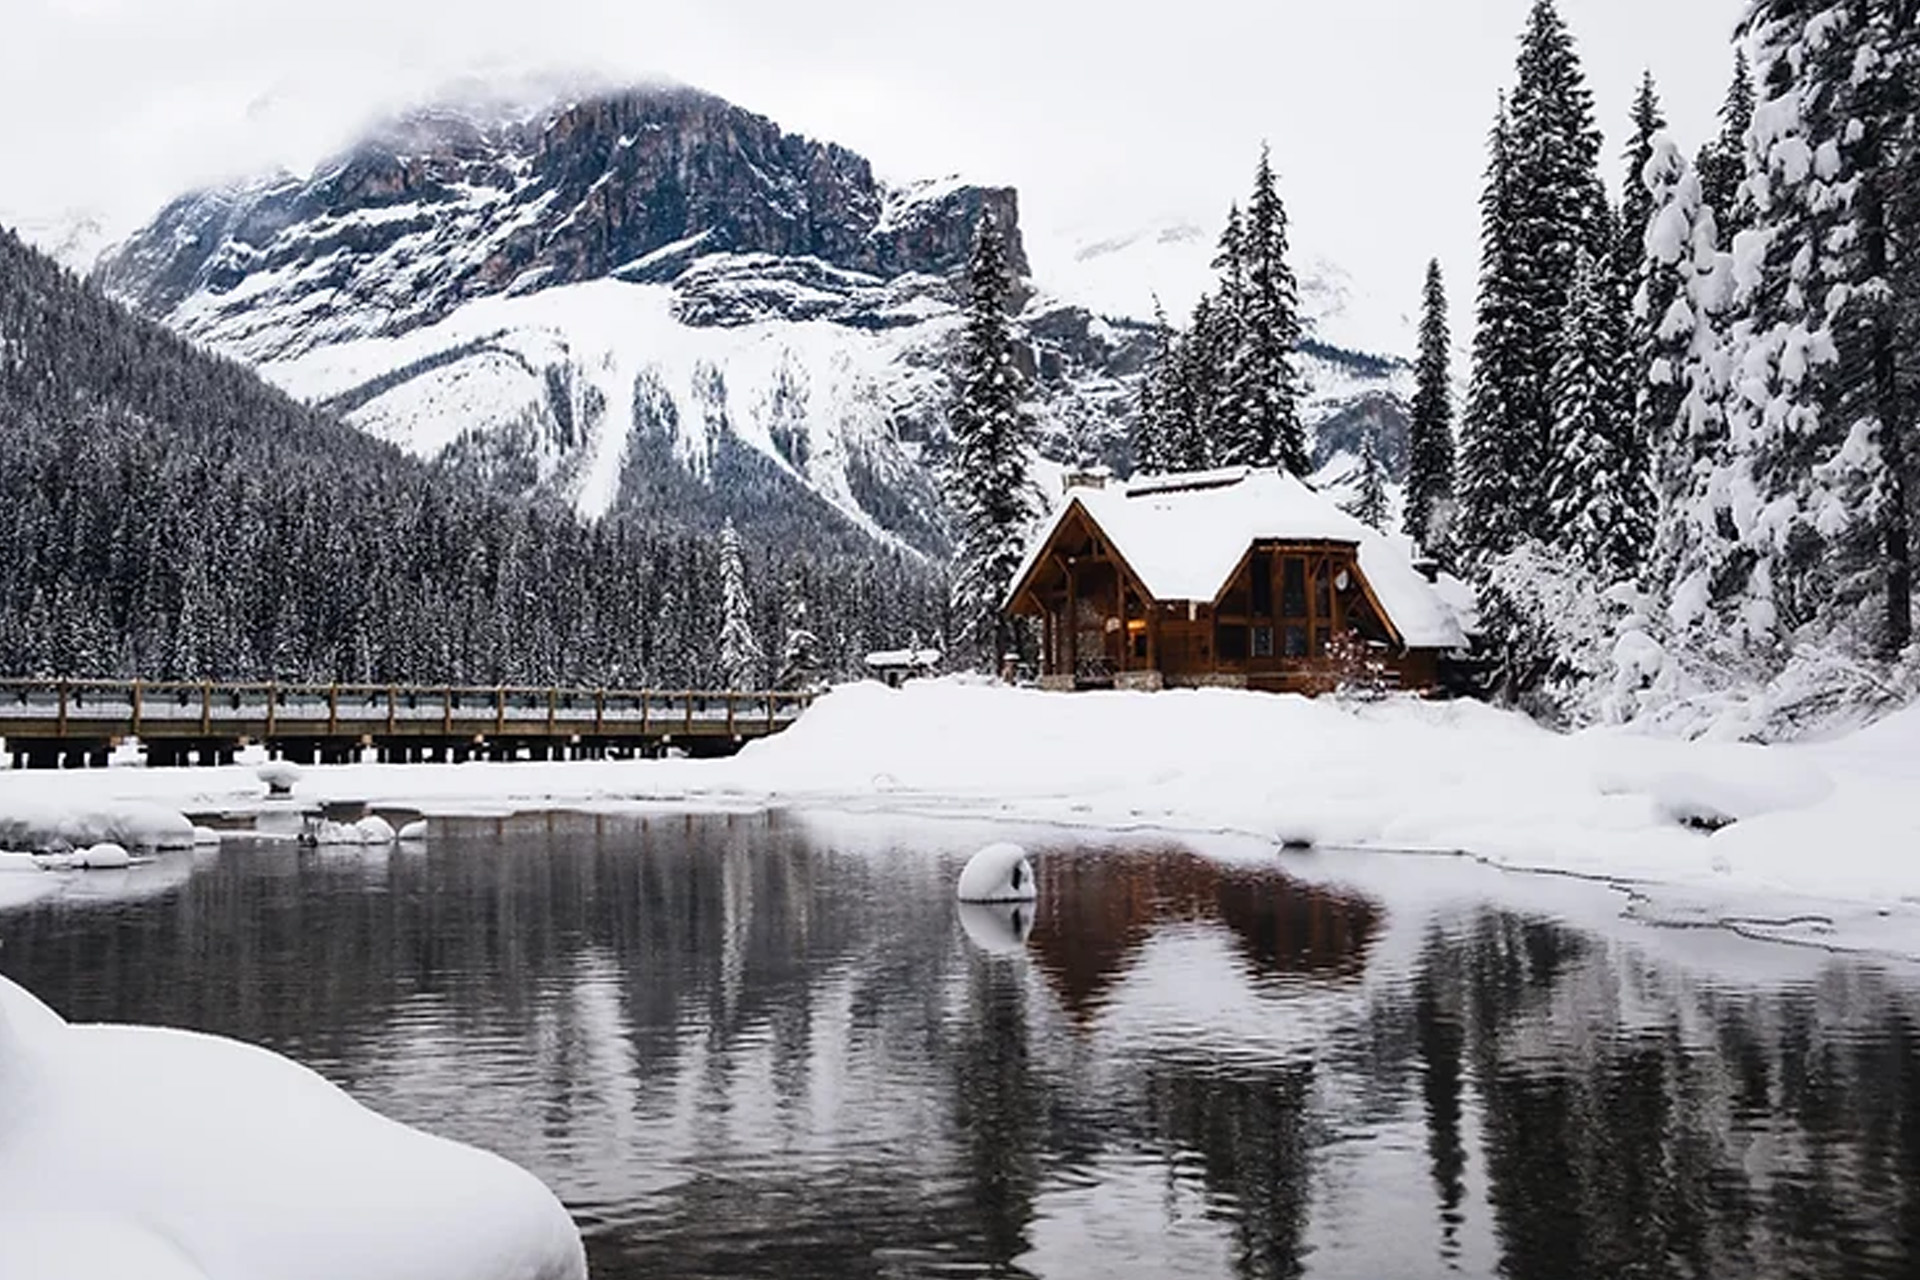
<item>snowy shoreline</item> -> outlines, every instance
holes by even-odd
[[[1913,925],[1912,952],[1920,955],[1920,862],[1904,855],[1920,838],[1920,815],[1906,798],[1920,792],[1920,708],[1829,743],[1782,746],[1670,741],[1612,729],[1557,735],[1520,716],[1472,703],[1389,702],[1357,705],[1233,691],[1059,695],[940,680],[894,690],[863,683],[829,694],[792,729],[726,760],[315,767],[304,774],[297,801],[354,799],[442,816],[492,816],[539,810],[752,810],[779,807],[1012,820],[1116,831],[1249,835],[1279,843],[1464,855],[1495,866],[1673,888],[1692,901],[1785,899],[1842,905],[1850,914]],[[223,768],[0,774],[0,827],[20,810],[87,812],[115,804],[156,803],[187,813],[257,814],[278,806],[248,766]],[[25,892],[15,876],[0,876],[0,904]]]

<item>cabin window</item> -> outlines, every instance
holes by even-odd
[[[1285,656],[1289,658],[1303,658],[1308,656],[1308,634],[1306,626],[1290,625],[1284,628]]]
[[[1271,626],[1261,625],[1252,628],[1252,655],[1256,658],[1271,658],[1274,654],[1274,630]]]
[[[1133,654],[1134,658],[1142,660],[1146,659],[1148,655],[1148,639],[1145,633],[1141,632],[1133,635]]]
[[[1251,560],[1252,614],[1257,617],[1271,617],[1273,613],[1273,594],[1272,555],[1258,552]]]
[[[1217,628],[1216,643],[1217,652],[1221,661],[1244,661],[1248,655],[1248,627],[1222,625]]]
[[[1303,558],[1288,556],[1283,561],[1282,610],[1284,617],[1306,617],[1307,611],[1306,564]]]
[[[1329,562],[1325,560],[1317,562],[1314,578],[1314,593],[1316,605],[1316,613],[1319,617],[1330,618],[1333,613],[1331,576]]]

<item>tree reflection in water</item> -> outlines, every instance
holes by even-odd
[[[854,834],[788,816],[542,817],[443,825],[426,854],[334,855],[235,845],[172,891],[141,902],[42,905],[0,916],[0,967],[73,1017],[198,1027],[282,1048],[396,1117],[496,1149],[534,1168],[564,1195],[588,1231],[596,1275],[871,1277],[945,1275],[1499,1275],[1519,1280],[1646,1276],[1909,1276],[1920,1271],[1920,987],[1913,975],[1838,958],[1784,967],[1776,978],[1694,972],[1634,940],[1486,905],[1389,912],[1366,896],[1152,844],[1040,847],[1037,915],[1005,935],[962,930],[950,886],[973,838],[935,826]]]

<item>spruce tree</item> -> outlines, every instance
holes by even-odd
[[[1404,529],[1424,551],[1438,552],[1447,545],[1453,505],[1455,449],[1452,431],[1451,348],[1447,303],[1441,265],[1437,259],[1429,262],[1423,294],[1416,376],[1416,389],[1411,408],[1408,472]]]
[[[1631,111],[1632,134],[1624,155],[1625,169],[1614,266],[1618,278],[1628,283],[1629,293],[1639,286],[1645,261],[1645,235],[1653,213],[1653,202],[1644,180],[1645,169],[1652,156],[1654,138],[1668,128],[1651,71],[1644,74]]]
[[[1477,323],[1473,343],[1471,376],[1460,452],[1460,540],[1463,550],[1476,559],[1506,553],[1531,532],[1525,517],[1528,483],[1544,467],[1544,445],[1529,411],[1527,385],[1533,374],[1521,313],[1527,305],[1518,267],[1513,128],[1503,97],[1489,139],[1489,158],[1481,201],[1481,256]]]
[[[1727,361],[1728,312],[1732,299],[1732,259],[1718,248],[1713,209],[1703,202],[1700,178],[1668,136],[1657,136],[1645,179],[1656,208],[1647,239],[1651,268],[1672,278],[1674,300],[1657,321],[1652,382],[1671,389],[1674,417],[1652,438],[1659,517],[1648,579],[1666,601],[1666,618],[1674,633],[1696,649],[1711,651],[1740,628],[1740,598],[1751,559],[1741,548],[1733,498],[1750,481],[1735,469],[1725,415],[1731,370]]]
[[[1358,462],[1357,491],[1352,503],[1346,508],[1349,513],[1376,530],[1384,533],[1389,515],[1385,476],[1379,456],[1376,430],[1370,427],[1363,436],[1361,456]]]
[[[958,642],[967,648],[974,662],[994,671],[1015,636],[1002,608],[1024,551],[1024,539],[1036,513],[1028,491],[1028,458],[1032,426],[1022,401],[1021,376],[1015,364],[1006,301],[1009,285],[1007,257],[1002,235],[990,212],[983,213],[968,267],[965,321],[948,420],[952,449],[946,476],[948,498],[957,522],[952,605]]]
[[[728,689],[748,690],[761,686],[764,655],[752,626],[752,605],[746,585],[746,570],[739,538],[732,520],[728,518],[722,527],[719,548],[722,622],[719,639],[719,667]]]
[[[1179,393],[1176,378],[1174,336],[1159,300],[1156,296],[1152,345],[1139,381],[1131,438],[1133,470],[1141,474],[1158,474],[1171,470],[1172,437],[1176,430],[1176,418]]]
[[[1237,339],[1228,364],[1222,463],[1265,467],[1276,466],[1301,476],[1310,469],[1305,438],[1299,415],[1300,385],[1293,361],[1300,339],[1297,284],[1287,259],[1289,251],[1288,221],[1271,163],[1270,148],[1263,146],[1242,230],[1240,249],[1242,268]]]
[[[1738,198],[1738,190],[1745,176],[1747,134],[1752,122],[1755,106],[1755,94],[1751,67],[1744,48],[1737,47],[1733,77],[1719,114],[1720,133],[1701,148],[1696,165],[1700,177],[1702,200],[1714,210],[1722,236],[1729,240],[1747,225]]]
[[[1877,641],[1890,652],[1903,648],[1911,636],[1911,582],[1907,546],[1905,436],[1911,429],[1902,411],[1889,268],[1896,229],[1887,222],[1889,198],[1907,178],[1892,171],[1889,141],[1911,122],[1898,47],[1912,38],[1905,0],[1753,0],[1744,29],[1760,56],[1769,102],[1748,131],[1749,182],[1756,224],[1735,243],[1737,306],[1730,357],[1742,374],[1738,393],[1727,398],[1728,424],[1743,480],[1753,491],[1738,532],[1753,564],[1744,581],[1748,638],[1778,650],[1801,628],[1866,625],[1860,609],[1875,594],[1883,596]]]
[[[1550,382],[1553,421],[1547,482],[1549,526],[1555,530],[1555,542],[1605,581],[1621,581],[1638,565],[1648,530],[1642,525],[1636,488],[1641,481],[1619,432],[1613,371],[1622,357],[1611,327],[1611,267],[1583,254],[1563,315],[1561,342]]]

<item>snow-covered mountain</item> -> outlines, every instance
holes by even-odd
[[[496,484],[554,492],[588,515],[685,501],[752,471],[757,500],[823,501],[861,530],[932,551],[942,546],[932,470],[943,440],[944,357],[959,323],[955,285],[983,209],[1007,230],[1016,269],[1028,276],[1014,190],[947,179],[888,187],[857,154],[783,132],[774,122],[691,88],[652,86],[521,107],[435,106],[402,116],[304,177],[283,172],[179,198],[101,260],[94,277],[108,292],[215,349],[254,364],[275,383],[422,457],[440,457]],[[1124,420],[1151,336],[1145,322],[1027,282],[1017,323],[1025,361],[1042,395],[1043,453],[1124,459]],[[1392,391],[1401,372],[1388,364],[1326,350],[1307,362],[1322,414]]]

